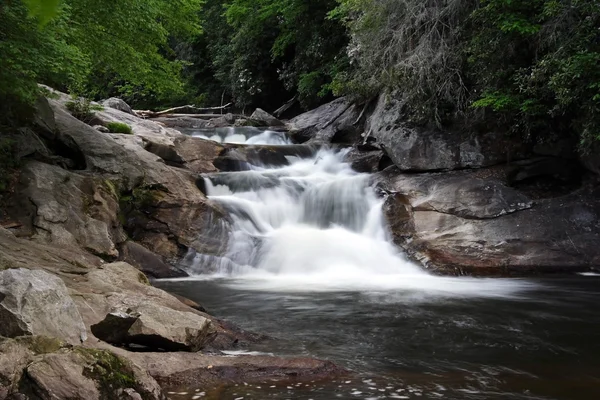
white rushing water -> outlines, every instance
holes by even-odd
[[[305,159],[290,158],[291,166],[268,169],[257,167],[250,171],[227,173],[205,178],[208,195],[211,199],[220,203],[231,213],[234,223],[226,255],[220,262],[211,257],[196,255],[191,271],[197,274],[196,279],[225,279],[228,285],[248,289],[282,291],[332,291],[347,290],[408,292],[418,297],[425,295],[506,297],[514,295],[527,287],[527,283],[521,280],[439,277],[431,275],[407,259],[390,241],[382,212],[383,199],[378,198],[369,184],[369,175],[357,173],[343,160],[344,153],[321,149],[313,158]]]
[[[224,127],[226,128],[188,130],[191,136],[203,138],[221,143],[244,144],[261,144],[278,145],[291,144],[289,138],[282,132],[267,130],[262,130],[252,127]]]

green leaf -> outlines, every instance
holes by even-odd
[[[27,7],[29,11],[29,15],[38,19],[40,25],[43,26],[56,17],[59,7],[61,0],[23,0]]]

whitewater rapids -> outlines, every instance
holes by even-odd
[[[289,157],[290,165],[276,168],[255,166],[251,171],[232,172],[215,184],[209,175],[204,179],[208,198],[221,204],[232,215],[233,226],[225,256],[221,259],[197,254],[187,261],[192,279],[220,279],[230,286],[253,290],[302,292],[307,291],[382,291],[407,294],[417,297],[442,296],[513,297],[532,285],[524,280],[463,278],[433,276],[409,260],[391,242],[382,211],[384,199],[377,196],[369,181],[369,175],[353,171],[349,164],[343,161],[345,152],[324,149],[317,152],[314,157],[305,159]],[[245,139],[248,143],[281,144],[281,136],[268,133]]]

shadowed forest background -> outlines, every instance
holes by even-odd
[[[187,104],[213,106],[232,101],[240,111],[259,106],[271,112],[292,98],[297,99],[296,110],[312,108],[336,96],[348,95],[363,103],[385,90],[405,103],[403,118],[415,124],[439,128],[456,127],[474,132],[503,131],[531,144],[562,136],[578,142],[581,151],[587,151],[600,134],[600,3],[593,0],[244,0],[92,0],[3,0],[0,7],[0,120],[3,128],[20,125],[30,117],[30,108],[39,92],[38,82],[94,100],[118,95],[136,108],[157,108]],[[10,155],[10,143],[2,142],[2,153]],[[4,167],[10,167],[10,157],[3,157]]]

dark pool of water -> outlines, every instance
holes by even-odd
[[[172,399],[189,399],[192,395],[216,399],[389,399],[554,399],[567,400],[600,399],[600,277],[557,277],[538,281],[540,286],[513,298],[504,299],[403,297],[387,292],[284,293],[252,291],[229,287],[226,281],[167,281],[158,283],[160,287],[199,302],[213,314],[246,328],[278,338],[248,349],[282,355],[307,355],[331,360],[358,373],[359,378],[325,383],[258,384],[191,390],[189,395],[170,395]]]

